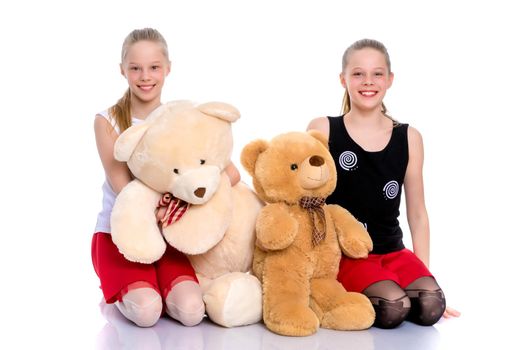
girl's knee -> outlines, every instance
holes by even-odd
[[[130,291],[123,296],[121,302],[117,302],[117,307],[125,317],[141,327],[150,327],[156,324],[162,313],[162,300],[160,295],[152,288],[139,288]]]
[[[375,327],[386,329],[391,329],[396,327],[400,325],[407,317],[409,313],[410,309],[410,301],[407,295],[395,300],[380,299],[373,302],[373,306],[376,313],[376,318],[374,324]]]
[[[406,292],[410,299],[412,304],[412,307],[408,319],[417,324],[426,326],[430,326],[439,321],[445,310],[446,306],[446,302],[444,294],[435,280],[433,276],[427,276],[417,279],[406,287]]]
[[[166,312],[173,318],[179,321],[186,326],[193,326],[199,324],[204,317],[205,309],[201,288],[200,288],[199,284],[193,281],[183,281],[173,286],[166,298]]]
[[[406,318],[410,310],[411,304],[409,298],[403,289],[395,282],[391,280],[384,280],[375,283],[366,288],[363,292],[371,301],[376,313],[376,318],[374,324],[376,327],[388,329],[394,328],[401,324]]]
[[[446,300],[444,294],[440,289],[435,291],[419,291],[417,297],[412,297],[410,298],[412,305],[410,313],[408,317],[409,320],[417,324],[425,326],[430,326],[439,321],[445,311],[446,305]]]

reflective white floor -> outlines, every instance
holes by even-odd
[[[401,349],[405,350],[466,349],[525,349],[520,320],[520,308],[505,302],[494,303],[488,310],[483,307],[470,307],[467,303],[462,306],[463,315],[458,319],[442,320],[432,327],[422,327],[406,322],[396,329],[388,330],[373,328],[363,331],[349,332],[321,329],[314,335],[307,337],[290,337],[280,336],[267,330],[263,324],[227,329],[213,324],[207,320],[194,327],[185,327],[170,318],[163,318],[152,328],[139,328],[123,317],[114,305],[99,304],[100,296],[97,291],[96,299],[61,296],[66,298],[58,308],[46,307],[40,300],[21,312],[16,313],[17,303],[12,302],[6,303],[8,313],[3,316],[16,315],[10,322],[3,322],[1,328],[0,349],[90,349],[103,350],[136,349],[159,350],[163,349],[188,350],[249,350],[253,349],[270,350],[335,350],[339,349],[364,350]]]
[[[277,335],[267,330],[263,324],[228,329],[217,326],[206,320],[196,327],[185,327],[170,318],[162,318],[153,328],[139,328],[123,317],[115,306],[101,303],[102,293],[97,286],[98,282],[87,257],[82,257],[83,264],[62,265],[62,259],[52,258],[42,262],[41,271],[62,271],[66,278],[44,273],[33,274],[33,281],[49,288],[44,288],[35,296],[35,288],[12,288],[25,286],[24,281],[20,279],[14,284],[3,285],[2,303],[2,321],[0,343],[0,349],[106,349],[110,350],[133,349],[249,350],[253,349],[288,350],[346,349],[364,350],[401,349],[405,350],[466,349],[525,349],[521,319],[525,311],[519,300],[512,300],[496,290],[477,290],[467,279],[464,284],[451,283],[448,287],[451,305],[463,311],[459,319],[442,320],[432,327],[421,327],[408,322],[393,330],[384,330],[373,328],[363,331],[349,332],[321,329],[314,335],[307,337],[287,337]],[[7,273],[14,269],[5,269]]]
[[[306,337],[290,337],[280,336],[267,330],[263,324],[228,329],[215,325],[207,320],[194,327],[186,327],[167,317],[160,320],[154,327],[145,329],[137,327],[123,317],[113,305],[100,304],[101,327],[94,336],[94,349],[147,349],[154,350],[169,349],[222,350],[268,349],[275,350],[298,350],[345,349],[368,350],[397,349],[410,350],[461,349],[489,348],[508,349],[524,349],[524,343],[519,336],[518,325],[507,323],[510,319],[495,317],[477,317],[484,313],[482,309],[476,317],[463,314],[459,319],[443,319],[432,327],[423,327],[407,322],[393,330],[385,330],[374,328],[364,331],[346,332],[321,329],[314,335]]]
[[[123,317],[114,305],[102,305],[101,310],[107,321],[98,334],[96,343],[97,349],[149,349],[153,350],[168,349],[204,349],[208,350],[281,349],[291,350],[324,349],[358,349],[362,350],[383,349],[426,349],[431,350],[440,348],[440,333],[437,327],[422,327],[407,323],[395,330],[383,330],[375,328],[365,331],[345,332],[321,329],[315,335],[307,337],[286,337],[275,334],[267,330],[263,324],[258,324],[242,327],[227,329],[213,324],[207,320],[195,327],[185,327],[170,318],[162,318],[154,327],[145,329],[137,327]]]

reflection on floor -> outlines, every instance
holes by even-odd
[[[278,335],[268,331],[262,323],[248,326],[228,329],[218,326],[207,320],[194,327],[186,327],[168,317],[164,317],[152,328],[139,328],[123,317],[114,305],[107,305],[101,302],[101,311],[107,322],[97,336],[97,349],[145,349],[152,350],[171,349],[220,350],[277,349],[295,350],[338,349],[377,350],[381,349],[428,350],[439,349],[440,335],[436,327],[421,327],[408,322],[393,330],[385,330],[374,328],[364,331],[358,331],[350,332],[321,329],[314,335],[306,337],[287,337]]]

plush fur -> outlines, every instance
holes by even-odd
[[[207,314],[216,323],[228,327],[256,323],[262,318],[261,283],[250,273],[253,255],[256,216],[263,204],[253,192],[242,182],[232,187],[224,170],[230,160],[233,142],[230,124],[239,118],[239,112],[232,106],[224,103],[214,102],[197,105],[188,101],[174,101],[158,107],[143,123],[131,127],[121,134],[115,145],[115,158],[127,163],[135,178],[118,194],[111,217],[112,238],[122,254],[129,260],[144,263],[153,263],[163,255],[167,243],[186,254],[194,267],[203,290]],[[159,201],[164,193],[169,193],[191,205],[181,218],[161,230],[157,223],[155,214]]]
[[[348,211],[337,205],[322,205],[326,222],[326,236],[319,244],[312,243],[313,222],[309,213],[298,204],[302,197],[315,197],[326,198],[336,187],[336,168],[328,149],[327,141],[323,135],[315,130],[308,133],[296,132],[279,135],[270,141],[256,140],[245,146],[241,155],[241,162],[252,177],[255,190],[260,197],[268,203],[261,211],[256,221],[256,245],[253,269],[263,286],[263,319],[267,327],[275,333],[292,336],[304,336],[312,334],[320,327],[341,330],[355,330],[366,329],[373,324],[375,316],[374,310],[368,298],[362,294],[346,292],[344,288],[336,279],[342,250],[347,256],[355,258],[365,257],[372,248],[372,241],[363,226]],[[317,217],[314,225],[323,227]]]

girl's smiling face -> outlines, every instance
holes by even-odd
[[[372,48],[363,48],[350,53],[346,67],[340,76],[342,86],[348,91],[352,109],[365,110],[381,109],[381,105],[386,92],[392,84],[393,80],[393,73],[390,72],[384,54],[377,50]]]
[[[170,63],[165,55],[161,45],[157,43],[143,40],[135,43],[129,48],[121,65],[121,73],[127,80],[132,94],[140,100],[144,102],[149,102],[160,98],[161,93],[165,78],[170,73]]]

